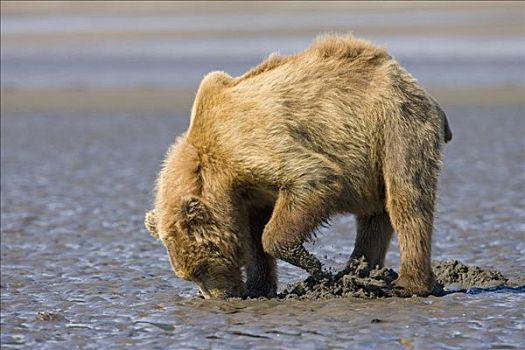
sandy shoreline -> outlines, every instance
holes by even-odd
[[[22,112],[89,112],[111,113],[120,112],[157,112],[186,111],[190,109],[195,95],[195,89],[171,87],[132,87],[128,88],[91,88],[63,89],[43,88],[27,89],[5,88],[1,90],[1,113]],[[445,109],[448,105],[461,106],[484,106],[512,104],[524,105],[525,87],[521,86],[482,86],[478,87],[428,87],[428,91],[433,94]]]

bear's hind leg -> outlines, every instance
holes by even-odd
[[[389,247],[393,231],[389,216],[385,211],[381,213],[377,213],[367,216],[357,216],[357,233],[354,250],[351,255],[351,259],[358,259],[362,257],[368,262],[369,266],[373,268],[377,266],[383,267],[386,254]]]
[[[426,98],[413,93],[400,105],[400,113],[396,118],[392,117],[385,142],[385,160],[383,166],[383,170],[386,192],[386,207],[393,227],[398,236],[400,251],[400,272],[396,284],[396,293],[401,296],[410,296],[414,294],[425,296],[432,292],[435,281],[431,266],[431,245],[438,178],[441,165],[442,119],[430,112]],[[403,93],[411,90],[407,87]]]
[[[396,283],[398,296],[410,296],[414,294],[425,296],[431,293],[435,281],[431,266],[431,245],[434,215],[434,205],[437,187],[438,161],[431,165],[429,163],[425,171],[414,171],[413,167],[408,174],[397,173],[387,178],[386,184],[387,190],[387,209],[394,229],[398,236],[401,257],[400,266],[400,273]]]
[[[431,266],[431,252],[432,218],[430,215],[423,215],[416,209],[404,206],[407,203],[402,203],[394,200],[391,212],[392,222],[398,235],[401,259],[399,276],[395,283],[397,290],[399,296],[407,297],[416,294],[421,296],[425,296],[431,293],[434,283],[434,278]]]

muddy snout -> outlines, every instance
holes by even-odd
[[[199,290],[198,295],[206,299],[223,299],[240,297],[244,297],[246,293],[246,289],[243,285],[236,287],[226,288],[228,289],[208,288],[204,283],[197,283]]]

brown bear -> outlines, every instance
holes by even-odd
[[[442,155],[442,143],[452,138],[446,117],[434,99],[382,48],[350,36],[325,35],[315,40],[312,46],[300,53],[288,56],[273,54],[265,61],[240,77],[232,77],[223,72],[211,72],[202,80],[193,105],[189,128],[169,150],[157,180],[154,209],[146,215],[146,227],[165,244],[172,267],[178,276],[196,283],[205,297],[275,295],[277,284],[276,257],[304,269],[316,277],[324,276],[319,260],[304,249],[303,243],[311,238],[316,228],[337,213],[354,213],[357,218],[357,238],[351,258],[363,257],[372,265],[382,266],[394,230],[398,235],[401,257],[400,272],[395,287],[399,296],[428,295],[433,288],[434,278],[430,265],[432,232],[438,179]]]

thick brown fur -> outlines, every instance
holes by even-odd
[[[434,99],[382,48],[350,36],[320,36],[306,51],[290,56],[274,55],[242,76],[234,78],[222,72],[212,72],[203,79],[196,96],[188,129],[169,150],[157,181],[155,207],[147,222],[148,229],[157,234],[167,248],[173,268],[179,276],[196,282],[206,296],[240,295],[245,291],[240,269],[245,268],[248,292],[257,295],[273,295],[277,286],[275,260],[280,249],[298,246],[310,238],[316,228],[336,213],[352,213],[357,216],[358,232],[353,257],[363,256],[373,265],[382,265],[393,231],[398,233],[401,255],[400,277],[397,282],[401,295],[426,295],[431,291],[434,281],[430,265],[432,229],[442,144],[452,136],[445,115]]]

